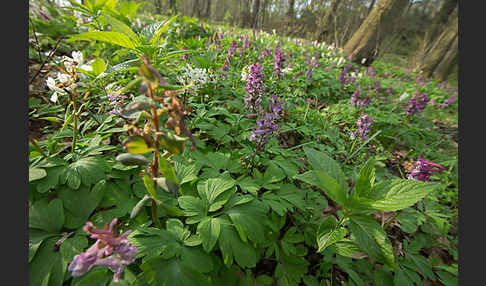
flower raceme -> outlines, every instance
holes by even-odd
[[[417,114],[423,111],[427,105],[428,101],[429,103],[429,98],[428,98],[426,93],[422,93],[420,97],[419,98],[420,93],[418,90],[409,101],[408,105],[405,110],[406,114],[409,115]]]
[[[353,140],[358,136],[365,140],[369,139],[368,138],[367,134],[368,134],[370,130],[370,126],[372,125],[374,121],[374,117],[370,117],[366,114],[363,114],[362,116],[358,118],[356,123],[357,129],[350,135],[351,140]]]
[[[432,174],[432,172],[440,172],[445,170],[445,168],[440,165],[436,163],[425,160],[424,159],[423,155],[420,155],[415,163],[414,167],[407,176],[407,178],[411,180],[426,181],[433,181],[429,178]]]
[[[269,107],[267,111],[263,113],[262,119],[257,120],[257,128],[252,130],[252,133],[249,138],[250,141],[256,141],[257,149],[264,150],[265,146],[269,139],[271,135],[279,129],[279,125],[275,122],[281,118],[281,113],[283,110],[283,106],[284,102],[279,100],[278,96],[273,96]]]
[[[83,229],[83,230],[91,235],[90,237],[97,240],[93,245],[84,252],[74,257],[68,268],[68,270],[72,272],[72,276],[77,277],[86,273],[94,266],[99,265],[108,267],[115,272],[113,279],[114,282],[118,282],[123,271],[123,267],[134,262],[137,254],[138,250],[133,244],[129,242],[127,237],[131,232],[131,230],[127,231],[120,235],[113,229],[117,221],[116,217],[105,229],[96,228],[91,222],[87,222]]]
[[[264,92],[263,83],[263,68],[265,67],[257,62],[249,66],[249,71],[246,75],[245,79],[246,83],[246,89],[247,97],[245,97],[244,101],[248,110],[260,110],[261,108],[260,104],[262,99],[262,96]]]

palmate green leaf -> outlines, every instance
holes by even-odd
[[[181,161],[174,161],[174,165],[173,167],[180,185],[185,184],[183,183],[191,182],[197,179],[198,177],[198,173],[201,167],[197,164],[188,164]]]
[[[64,186],[57,189],[59,198],[62,200],[64,208],[65,218],[65,227],[71,229],[76,229],[84,225],[87,220],[93,211],[99,204],[105,192],[105,181],[103,180],[91,189],[85,186],[81,186],[78,190],[74,190],[68,187]]]
[[[58,236],[44,240],[39,247],[29,266],[29,278],[30,282],[29,285],[36,286],[61,286],[63,283],[64,274],[67,268],[68,262],[63,260],[61,253],[52,251],[54,245],[59,238]]]
[[[74,189],[78,189],[80,187],[81,183],[85,186],[90,186],[98,182],[104,178],[105,174],[106,164],[103,158],[99,157],[87,157],[79,160],[65,167],[63,172],[60,177],[60,184],[67,184],[70,188]]]
[[[197,226],[197,230],[200,234],[201,240],[202,238],[202,243],[203,247],[206,252],[210,252],[216,243],[219,237],[221,229],[221,223],[219,218],[213,218],[207,217],[201,221]]]
[[[281,254],[281,259],[277,265],[274,275],[276,277],[278,277],[277,285],[293,285],[297,286],[308,270],[309,262],[305,258],[297,256],[286,256],[285,254]]]
[[[310,148],[304,147],[303,149],[306,155],[307,159],[315,171],[316,170],[321,170],[328,174],[330,177],[334,178],[339,185],[344,189],[346,189],[347,185],[345,176],[337,162],[324,153]]]
[[[222,254],[224,264],[229,265],[233,264],[233,258],[239,266],[244,268],[247,267],[255,267],[257,260],[257,254],[255,249],[249,244],[243,242],[230,221],[226,218],[221,218],[221,230],[220,235],[218,240],[218,244]]]
[[[375,180],[375,176],[374,159],[370,158],[364,165],[360,170],[356,182],[354,189],[354,195],[358,197],[367,197],[369,193],[370,192]]]
[[[55,199],[49,202],[48,202],[47,198],[35,202],[29,209],[29,228],[34,228],[47,231],[53,233],[59,233],[59,232],[64,224],[65,220],[63,205],[62,201],[59,199]]]
[[[87,32],[72,36],[67,40],[68,42],[81,41],[99,41],[108,43],[120,46],[135,51],[139,45],[138,43],[126,35],[122,33],[113,31],[94,31],[92,32]]]
[[[372,189],[369,196],[370,201],[366,202],[369,206],[377,210],[390,211],[395,211],[409,207],[413,205],[422,199],[428,194],[441,188],[441,185],[436,183],[419,181],[404,179],[392,179],[377,183]]]
[[[134,246],[138,248],[137,258],[141,257],[147,259],[161,255],[167,259],[172,258],[175,254],[176,248],[179,249],[179,245],[176,240],[176,239],[172,233],[164,229],[160,229],[151,227],[146,227],[142,228],[139,228],[132,232],[129,237]]]
[[[244,193],[248,192],[256,196],[257,195],[257,191],[261,188],[260,185],[255,182],[251,177],[246,176],[239,179],[238,178],[237,184],[238,184]]]
[[[394,269],[396,268],[395,259],[392,246],[385,232],[377,222],[368,216],[360,215],[354,215],[350,216],[351,221],[349,225],[351,233],[355,236],[357,245],[370,256],[369,257],[379,262],[384,263]]]
[[[210,206],[215,203],[219,195],[220,195],[226,191],[230,191],[234,192],[235,181],[229,176],[221,176],[217,178],[211,178],[198,184],[197,189],[200,197],[207,201]]]
[[[248,203],[237,205],[223,212],[228,215],[235,226],[242,240],[245,242],[247,241],[247,237],[252,241],[256,243],[262,243],[265,241],[264,232],[265,230],[263,222],[266,220],[266,211],[263,205],[263,203],[258,200],[253,200]]]
[[[186,221],[187,224],[192,224],[200,222],[203,218],[207,216],[208,207],[207,204],[200,199],[192,196],[182,196],[178,198],[179,206],[184,210],[184,214],[189,217]]]

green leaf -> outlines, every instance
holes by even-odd
[[[138,66],[139,60],[137,57],[136,59],[128,60],[124,62],[111,67],[112,68],[107,68],[105,71],[98,75],[96,79],[99,79],[113,74],[119,72],[127,71],[131,70],[135,71],[138,70]]]
[[[304,182],[313,186],[319,186],[320,184],[318,179],[313,170],[311,170],[301,174],[296,175],[292,178],[300,180]]]
[[[238,231],[242,240],[246,242],[246,237],[253,241],[257,243],[263,243],[265,240],[264,234],[265,230],[263,222],[266,220],[266,211],[264,208],[262,203],[257,200],[254,200],[245,204],[235,206],[224,212],[226,213],[231,219]]]
[[[97,76],[103,73],[106,69],[106,64],[103,59],[99,58],[97,58],[91,63],[91,67],[94,69],[92,71],[95,76]]]
[[[320,170],[315,170],[313,171],[319,182],[319,186],[329,197],[340,205],[344,205],[346,201],[346,193],[344,188],[333,178],[329,174],[324,171]]]
[[[82,183],[86,186],[90,186],[104,179],[105,175],[105,162],[103,158],[97,157],[85,157],[65,167],[64,171],[61,175],[60,180],[61,183],[66,184],[73,189],[78,189]]]
[[[207,216],[207,205],[199,198],[191,196],[182,196],[178,198],[179,206],[184,210],[184,214],[189,217],[185,222],[189,224],[199,223],[203,218]]]
[[[370,196],[371,201],[368,204],[374,209],[386,211],[395,211],[409,207],[413,205],[425,197],[425,196],[441,187],[441,185],[436,183],[426,182],[404,179],[393,179],[380,182],[375,185],[371,191]]]
[[[285,174],[284,173],[279,167],[274,164],[270,164],[267,168],[264,174],[263,179],[263,184],[266,185],[273,183],[279,182],[285,178]]]
[[[111,25],[112,31],[117,32],[124,34],[129,37],[132,42],[133,42],[135,46],[140,46],[141,44],[141,40],[137,34],[128,26],[124,23],[120,21],[115,18],[109,16],[105,16],[108,21],[109,24]]]
[[[64,261],[70,262],[75,257],[73,256],[77,255],[85,250],[84,249],[88,246],[88,240],[85,236],[81,235],[75,235],[75,236],[71,238],[67,238],[62,244],[59,250],[63,257]]]
[[[54,252],[53,248],[58,238],[49,238],[40,245],[33,259],[29,265],[29,278],[30,282],[29,285],[36,286],[61,286],[63,283],[64,274],[67,267],[67,262],[63,260],[62,256],[60,252]]]
[[[355,196],[360,197],[367,197],[367,196],[371,190],[375,180],[375,176],[374,159],[370,158],[359,171],[358,177],[356,181],[355,188]]]
[[[340,227],[338,228],[332,229],[330,232],[318,234],[317,241],[318,244],[318,248],[317,252],[319,253],[323,251],[328,247],[333,244],[340,241],[344,238],[347,233],[346,229],[344,227]]]
[[[226,219],[222,219],[221,224],[221,229],[220,236],[218,240],[219,247],[222,253],[223,261],[226,265],[231,265],[234,257],[237,264],[241,267],[255,267],[257,260],[257,253],[253,247],[246,243],[242,242],[238,234],[233,226],[231,226],[231,222]]]
[[[50,202],[49,203],[47,199],[43,199],[36,202],[30,207],[29,212],[29,227],[44,230],[53,233],[59,233],[59,232],[64,224],[65,220],[63,206],[63,202],[59,199],[55,199]]]
[[[137,258],[144,257],[145,259],[149,259],[161,255],[167,259],[173,257],[180,248],[175,236],[170,232],[164,229],[160,229],[151,227],[137,228],[129,237],[130,241],[138,248]]]
[[[222,176],[218,178],[211,178],[205,181],[198,184],[197,188],[199,195],[207,201],[209,205],[212,205],[216,200],[219,195],[226,191],[230,190],[234,191],[233,187],[235,186],[235,181],[231,177],[227,176]]]
[[[36,180],[42,179],[43,178],[47,176],[47,172],[44,169],[40,168],[29,168],[29,182]]]
[[[136,135],[135,136],[131,136],[124,140],[122,143],[127,151],[128,152],[134,154],[143,154],[154,151],[156,150],[152,147],[149,147],[142,136]]]
[[[156,199],[157,197],[157,193],[156,191],[154,182],[150,176],[145,172],[143,174],[143,181],[147,191],[152,197],[152,198]]]
[[[343,256],[356,259],[361,259],[367,257],[367,256],[356,244],[356,243],[348,239],[342,239],[342,240],[335,243],[328,248],[333,251],[342,256]]]
[[[344,189],[346,189],[348,185],[347,185],[345,176],[337,162],[324,153],[310,148],[304,147],[303,149],[305,153],[307,158],[314,170],[321,170],[328,174],[331,177],[335,179],[340,186]]]
[[[381,267],[374,272],[373,277],[373,282],[375,286],[383,286],[394,285],[393,282],[393,276],[391,272],[390,271],[386,271],[383,267]]]
[[[351,232],[356,238],[356,242],[360,248],[368,253],[369,257],[379,262],[384,263],[394,269],[396,268],[395,259],[392,246],[385,232],[377,222],[368,216],[360,215],[352,215],[350,217],[351,221],[349,225]]]
[[[40,180],[39,181],[36,186],[36,190],[40,193],[44,193],[52,189],[58,185],[60,176],[64,171],[64,166],[59,166],[55,167],[49,168],[47,170],[47,177],[44,178]]]
[[[174,161],[174,170],[177,175],[177,179],[178,179],[180,185],[181,185],[187,182],[191,182],[197,179],[198,178],[198,174],[200,167],[196,164],[186,164],[182,162],[176,161]]]
[[[113,31],[95,31],[93,32],[87,32],[72,36],[67,40],[68,42],[81,41],[99,41],[117,45],[123,47],[133,50],[137,49],[138,43],[126,35],[122,33]]]
[[[421,213],[418,211],[411,208],[407,208],[398,214],[397,219],[400,224],[401,229],[404,231],[411,234],[417,231],[418,227],[423,223],[425,222],[425,216]]]
[[[160,43],[160,39],[163,33],[167,31],[172,23],[178,16],[179,15],[176,15],[172,17],[162,22],[162,23],[157,29],[154,33],[149,42],[151,46],[152,45],[156,45]]]
[[[112,278],[107,268],[105,267],[97,266],[99,267],[95,267],[87,273],[79,277],[74,277],[72,281],[71,286],[106,286],[107,284]]]
[[[239,179],[237,183],[244,192],[248,192],[254,195],[257,195],[257,191],[260,189],[260,185],[259,185],[250,177],[243,177],[240,181]]]
[[[219,237],[221,229],[220,220],[219,218],[213,218],[207,217],[201,221],[198,225],[197,230],[200,234],[201,240],[202,238],[202,243],[203,247],[206,252],[210,252],[216,243]]]
[[[149,285],[159,286],[163,285],[180,286],[189,286],[210,285],[207,277],[202,274],[197,270],[182,262],[181,258],[172,258],[168,260],[160,257],[156,257],[149,260],[141,265],[142,273],[139,280]]]
[[[167,159],[163,158],[159,153],[159,158],[158,163],[159,169],[165,178],[177,184],[179,183],[179,181],[176,175],[176,173],[174,169]]]
[[[119,9],[121,14],[128,18],[133,18],[138,8],[147,3],[143,2],[137,3],[134,1],[124,1],[120,3],[120,7]]]
[[[103,180],[91,189],[88,187],[83,186],[76,190],[66,187],[62,187],[58,189],[58,197],[62,200],[66,219],[64,226],[71,229],[76,229],[85,224],[91,214],[99,204],[104,195],[106,182]]]

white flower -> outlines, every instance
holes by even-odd
[[[246,66],[242,69],[241,76],[242,81],[246,81],[246,80],[248,76],[248,66]]]
[[[409,97],[409,94],[405,92],[399,97],[400,102],[401,101],[402,101]]]
[[[366,58],[364,58],[361,60],[361,64],[364,64],[366,62]]]
[[[50,101],[53,102],[57,102],[58,98],[58,96],[57,92],[54,92],[50,98]]]
[[[343,64],[344,58],[342,57],[340,57],[337,63],[337,66],[341,65],[342,62]]]
[[[78,64],[78,66],[83,64],[83,55],[81,51],[73,51],[72,53],[72,57],[74,61]]]
[[[46,81],[46,83],[49,89],[54,90],[56,90],[58,87],[57,88],[55,80],[52,77],[48,77]]]
[[[57,80],[62,83],[65,84],[69,83],[70,79],[70,76],[66,74],[58,72],[57,75]]]

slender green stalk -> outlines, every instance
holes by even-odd
[[[152,220],[154,224],[157,228],[162,229],[162,225],[159,219],[158,220],[157,211],[157,205],[154,199],[152,199],[152,206],[151,210],[152,214]]]
[[[78,116],[76,100],[77,99],[73,98],[73,110],[74,114],[73,131],[73,137],[72,148],[71,153],[74,154],[77,138],[77,130]]]

